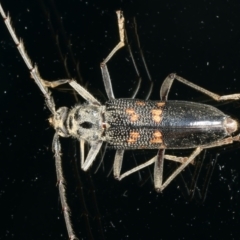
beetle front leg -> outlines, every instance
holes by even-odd
[[[82,158],[81,160],[81,166],[82,170],[87,171],[89,169],[93,162],[96,158],[97,154],[98,154],[103,143],[102,141],[97,141],[99,142],[95,142],[92,144],[91,145],[90,152],[89,150],[88,154],[84,162]],[[83,157],[82,154],[81,157]]]
[[[62,79],[54,81],[48,81],[41,79],[41,81],[44,87],[50,88],[54,88],[63,84],[64,84],[68,83],[79,95],[87,101],[95,105],[101,106],[99,105],[101,105],[99,101],[92,96],[94,95],[91,94],[83,87],[74,80],[64,79]]]

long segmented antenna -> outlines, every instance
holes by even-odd
[[[71,217],[71,212],[67,202],[66,194],[65,179],[63,173],[62,165],[61,152],[61,145],[59,141],[59,137],[57,133],[55,133],[53,141],[52,148],[55,153],[55,161],[57,177],[58,181],[58,185],[61,203],[62,209],[64,216],[65,221],[68,233],[69,239],[72,240],[78,240],[73,229],[71,220],[70,215]]]
[[[31,61],[26,52],[22,40],[19,40],[11,24],[9,15],[6,15],[0,3],[0,11],[1,15],[10,34],[21,56],[30,72],[31,76],[40,89],[43,94],[45,98],[46,104],[53,115],[56,113],[54,100],[51,96],[51,92],[48,90],[47,85],[49,82],[42,80],[38,72],[37,67],[32,65]],[[70,211],[69,207],[67,203],[67,199],[65,194],[66,190],[64,183],[65,183],[61,161],[61,146],[59,141],[59,137],[56,132],[53,141],[53,150],[55,154],[55,162],[58,181],[58,185],[61,202],[62,207],[65,221],[69,237],[69,239],[74,240],[79,239],[75,235],[72,225],[70,217]],[[61,83],[65,83],[74,84],[74,81],[62,80]],[[96,99],[90,99],[94,101]]]
[[[31,76],[42,92],[45,98],[46,102],[47,105],[50,111],[54,114],[55,112],[55,105],[53,99],[50,94],[48,90],[44,85],[40,76],[38,72],[37,67],[32,65],[31,61],[26,52],[24,46],[23,42],[21,39],[19,40],[14,31],[13,27],[12,27],[9,15],[6,15],[0,3],[0,12],[4,20],[4,22],[21,56],[30,72]]]

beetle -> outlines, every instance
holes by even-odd
[[[81,167],[85,172],[90,168],[104,142],[106,142],[110,148],[116,149],[113,167],[114,177],[119,180],[154,163],[154,181],[155,189],[160,192],[189,164],[193,161],[196,156],[204,149],[230,144],[234,141],[240,141],[240,135],[236,133],[238,129],[238,122],[217,109],[211,106],[203,104],[184,101],[168,101],[168,95],[174,80],[176,80],[207,95],[217,101],[236,100],[240,99],[240,94],[235,94],[220,96],[196,85],[181,77],[174,73],[167,76],[160,89],[160,100],[156,101],[136,99],[116,99],[113,92],[110,76],[107,66],[108,62],[118,50],[125,46],[124,17],[122,11],[117,11],[118,25],[119,29],[120,41],[100,65],[105,89],[109,100],[103,105],[90,93],[79,84],[73,80],[65,79],[54,81],[46,81],[41,78],[36,66],[33,66],[24,48],[23,43],[19,41],[12,27],[9,19],[0,4],[0,11],[6,25],[22,57],[30,72],[32,77],[44,95],[46,104],[53,115],[48,119],[50,123],[55,130],[52,147],[55,157],[59,191],[66,224],[70,239],[77,239],[71,225],[70,212],[65,194],[65,187],[61,164],[61,147],[59,137],[73,137],[79,140],[81,144]],[[77,105],[70,109],[64,106],[56,109],[54,100],[49,89],[63,84],[69,84],[82,98],[86,100],[86,103]],[[122,174],[121,173],[124,151],[129,149],[158,149],[158,153],[153,158],[142,164]],[[163,169],[164,159],[182,163],[164,182],[163,180]],[[191,155],[187,157],[179,157],[165,154],[165,149],[194,149]],[[84,146],[86,141],[90,146],[90,150],[85,159]]]

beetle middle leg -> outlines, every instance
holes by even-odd
[[[118,43],[108,55],[106,58],[100,65],[101,68],[104,85],[107,95],[109,99],[115,99],[112,87],[111,80],[107,66],[107,63],[117,51],[121,48],[125,46],[124,39],[124,17],[122,11],[118,11],[116,12],[118,20],[118,24],[120,39],[119,43]]]
[[[151,159],[146,162],[142,164],[137,166],[138,167],[133,168],[122,174],[120,174],[121,169],[122,165],[123,155],[123,151],[121,150],[117,150],[114,161],[114,177],[120,180],[131,174],[140,170],[156,162],[158,154]],[[189,157],[180,157],[173,155],[165,155],[164,153],[164,159],[169,160],[180,163],[184,163],[187,161]],[[194,164],[194,160],[193,160],[189,163]]]

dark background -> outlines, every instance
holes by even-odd
[[[211,1],[156,1],[85,1],[75,0],[61,1],[47,0],[41,1],[1,0],[4,10],[10,12],[13,24],[18,36],[24,40],[26,49],[33,62],[37,63],[42,77],[49,80],[74,77],[94,95],[103,102],[106,97],[101,77],[99,64],[119,40],[115,10],[123,9],[130,41],[143,78],[143,86],[138,97],[143,98],[146,94],[149,84],[137,47],[133,27],[133,16],[138,22],[138,32],[147,63],[154,83],[154,88],[151,99],[159,100],[159,89],[163,80],[169,73],[174,72],[199,85],[218,94],[228,94],[240,92],[240,1],[215,0]],[[67,195],[72,211],[75,231],[80,239],[111,239],[238,239],[240,224],[239,144],[208,150],[201,180],[204,180],[204,172],[219,153],[218,159],[205,202],[201,205],[195,197],[191,202],[182,194],[186,191],[179,177],[166,188],[162,194],[157,194],[154,190],[150,174],[153,168],[141,170],[141,177],[136,173],[120,182],[116,181],[111,175],[106,177],[113,162],[114,151],[107,151],[104,160],[105,168],[101,167],[98,172],[94,174],[99,158],[87,174],[80,170],[81,187],[76,183],[73,170],[75,161],[78,157],[75,147],[77,143],[72,139],[63,139],[63,160],[68,190]],[[42,94],[29,77],[29,73],[13,43],[2,20],[0,23],[0,115],[0,239],[68,239],[60,204],[53,155],[51,151],[51,143],[54,132],[48,125],[49,112],[44,105]],[[116,98],[130,96],[136,83],[136,75],[130,60],[128,51],[124,48],[108,63]],[[169,98],[203,102],[218,105],[205,96],[176,82]],[[68,86],[63,86],[69,90],[62,89],[53,91],[57,106],[65,105],[70,106],[76,102]],[[133,167],[132,160],[134,156],[138,163],[145,161],[157,152],[156,151],[136,151],[124,157],[124,165],[128,168]],[[239,118],[239,102],[218,106],[226,113]],[[64,68],[63,59],[65,59],[70,73]],[[186,155],[182,150],[176,153]],[[80,72],[76,71],[78,62]],[[56,45],[56,36],[60,38]],[[79,188],[83,194],[79,196]],[[182,176],[187,177],[187,171]]]

